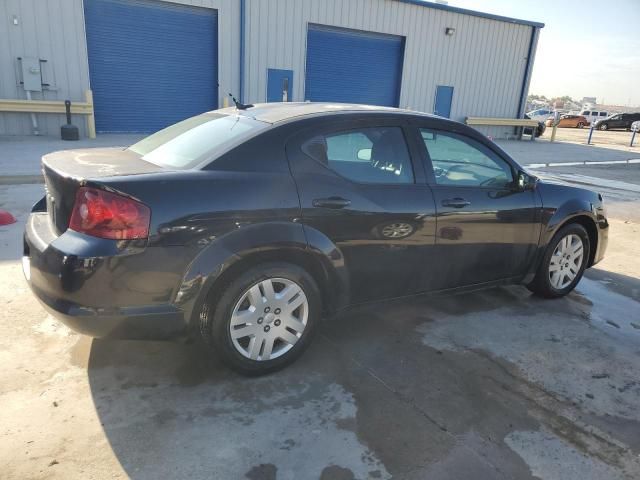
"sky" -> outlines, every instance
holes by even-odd
[[[552,97],[568,95],[577,100],[587,97],[597,97],[597,102],[611,105],[640,106],[640,0],[449,0],[448,5],[544,23],[545,27],[541,30],[529,93]]]

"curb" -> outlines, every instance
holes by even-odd
[[[529,168],[561,167],[574,166],[602,165],[625,164],[640,164],[640,159],[630,159],[628,160],[602,161],[591,161],[573,162],[569,162],[561,163],[563,162],[540,163],[534,163],[522,166]]]
[[[44,184],[44,178],[41,174],[39,175],[20,175],[0,176],[0,185],[9,185],[32,184]]]

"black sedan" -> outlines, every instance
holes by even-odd
[[[309,344],[321,319],[350,305],[438,291],[466,289],[509,283],[523,284],[540,296],[551,298],[567,295],[576,285],[586,269],[602,259],[607,243],[608,225],[600,194],[583,189],[543,182],[527,172],[494,143],[468,126],[439,117],[395,109],[344,104],[296,103],[257,105],[243,110],[225,109],[199,115],[162,130],[126,149],[89,149],[52,153],[42,158],[47,193],[34,207],[27,224],[24,239],[24,272],[34,293],[52,313],[76,331],[95,337],[154,339],[199,335],[233,368],[253,375],[278,369],[297,358]]]
[[[601,130],[624,129],[630,131],[633,123],[640,120],[640,113],[623,113],[619,114],[616,114],[602,120],[597,121],[594,125],[596,129]]]

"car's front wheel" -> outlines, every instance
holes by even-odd
[[[204,338],[227,365],[243,374],[260,375],[280,369],[294,361],[308,346],[321,315],[321,301],[319,291],[315,281],[306,271],[295,265],[280,262],[259,265],[249,269],[230,282],[214,304],[204,304],[201,316],[201,331]]]
[[[608,125],[605,123],[604,123],[599,126],[599,128],[600,130],[605,131],[608,129]]]
[[[532,284],[527,285],[529,289],[536,294],[546,298],[556,298],[564,296],[573,290],[582,277],[588,261],[590,249],[589,237],[584,227],[578,224],[569,224],[558,231],[549,244]]]

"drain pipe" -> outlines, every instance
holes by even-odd
[[[239,64],[239,99],[240,103],[244,103],[244,74],[245,52],[245,20],[246,0],[240,0],[240,41]]]

